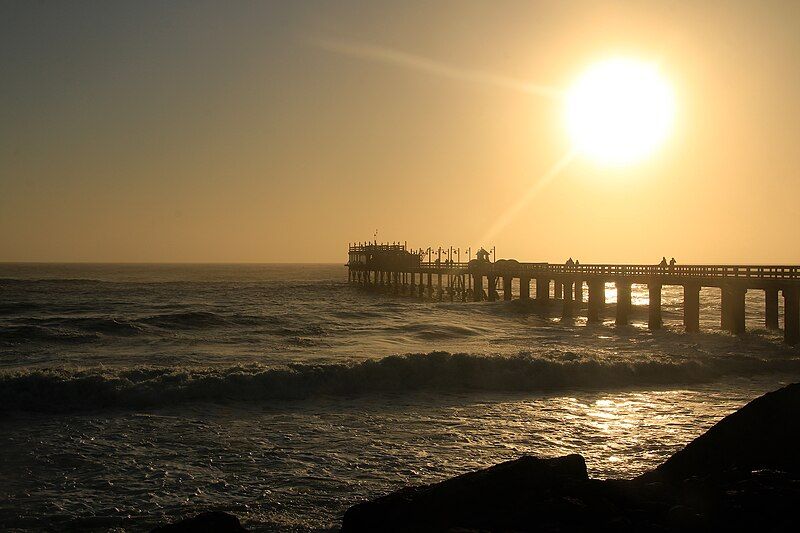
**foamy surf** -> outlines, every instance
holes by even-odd
[[[635,361],[610,361],[588,360],[567,352],[549,360],[524,354],[512,356],[494,356],[433,352],[426,354],[406,354],[347,364],[292,364],[278,369],[255,365],[239,365],[224,367],[139,367],[123,369],[81,369],[47,368],[31,370],[3,371],[0,375],[0,403],[2,409],[53,412],[105,409],[141,409],[196,402],[263,402],[271,400],[308,399],[323,396],[351,396],[422,391],[431,392],[547,392],[580,389],[605,390],[622,387],[703,383],[729,376],[752,376],[776,373],[800,375],[800,358],[767,359],[747,356],[727,356],[669,362],[645,358]]]

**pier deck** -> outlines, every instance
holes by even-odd
[[[784,302],[784,341],[792,346],[800,342],[800,266],[752,265],[676,265],[672,266],[629,264],[559,264],[506,260],[488,261],[488,255],[464,263],[441,259],[422,261],[422,251],[412,251],[402,244],[350,244],[348,264],[349,281],[368,287],[382,287],[395,293],[435,300],[488,301],[512,299],[512,280],[519,280],[519,299],[544,303],[553,300],[561,302],[563,318],[570,318],[577,312],[584,298],[584,285],[588,287],[587,322],[600,322],[603,316],[606,282],[615,284],[617,292],[616,325],[628,324],[631,308],[631,284],[646,285],[648,289],[648,328],[655,329],[662,327],[661,306],[661,292],[664,285],[682,286],[684,294],[684,327],[691,332],[699,331],[700,305],[699,290],[704,287],[721,288],[721,328],[732,333],[743,333],[745,329],[745,295],[748,290],[763,290],[765,294],[765,326],[769,329],[779,329],[778,297],[782,295]]]

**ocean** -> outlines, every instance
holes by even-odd
[[[371,292],[349,285],[342,265],[177,265],[1,264],[0,269],[0,528],[8,530],[57,530],[138,531],[210,508],[232,512],[254,531],[322,531],[336,528],[347,506],[411,484],[428,483],[528,453],[546,456],[582,453],[593,477],[632,477],[655,466],[713,424],[758,395],[799,379],[800,349],[783,346],[780,333],[763,329],[763,293],[748,292],[747,335],[736,337],[719,330],[719,292],[705,288],[701,295],[701,333],[687,334],[681,329],[682,295],[679,287],[664,287],[664,330],[651,332],[646,329],[647,291],[634,285],[632,325],[618,328],[613,325],[614,289],[608,285],[606,323],[586,326],[585,317],[562,323],[557,305],[546,311],[517,302],[435,303]]]

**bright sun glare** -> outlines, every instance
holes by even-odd
[[[567,130],[577,151],[603,164],[622,165],[633,163],[644,158],[661,145],[671,131],[675,110],[674,97],[670,85],[661,75],[656,65],[629,59],[610,59],[592,65],[566,93],[565,104]]]

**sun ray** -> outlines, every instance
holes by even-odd
[[[480,244],[485,246],[489,244],[493,238],[509,224],[533,199],[537,194],[554,180],[574,159],[576,155],[576,150],[572,149],[561,158],[552,166],[535,182],[528,189],[521,197],[498,217],[481,239]]]
[[[348,56],[392,64],[433,74],[453,79],[494,86],[557,99],[562,97],[562,91],[550,86],[532,83],[526,81],[474,69],[470,69],[453,66],[424,57],[380,46],[364,43],[322,40],[311,40],[312,44],[325,50]]]

